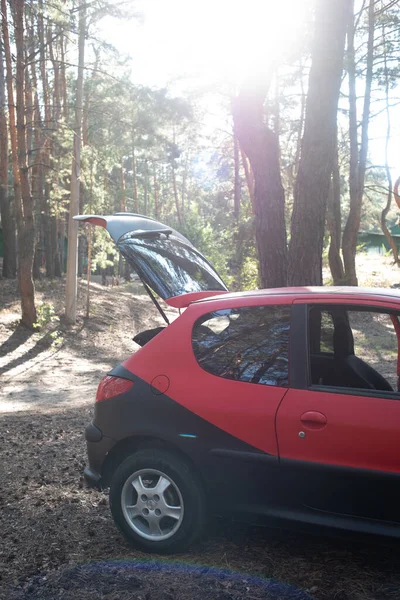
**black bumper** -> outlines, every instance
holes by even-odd
[[[85,430],[85,437],[87,444],[88,465],[84,470],[84,478],[89,487],[102,488],[102,477],[103,467],[107,454],[116,443],[114,439],[104,436],[99,428],[94,423],[90,423]]]

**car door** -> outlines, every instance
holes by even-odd
[[[398,339],[396,333],[399,329],[396,307],[387,305],[361,306],[354,304],[340,306],[336,305],[303,305],[302,313],[306,322],[304,353],[308,359],[303,363],[307,372],[303,384],[289,390],[279,408],[277,415],[277,434],[281,464],[285,468],[302,503],[309,507],[338,514],[400,522],[400,395],[397,390]],[[326,325],[320,330],[318,355],[312,328],[312,310],[316,306],[320,314],[319,322]],[[355,363],[355,368],[347,372],[347,358],[343,359],[340,353],[348,354],[350,364]]]
[[[223,300],[218,300],[218,308],[202,314],[193,323],[191,337],[193,354],[188,355],[176,366],[170,380],[178,380],[179,369],[189,372],[196,383],[189,396],[185,394],[185,404],[194,412],[231,436],[229,440],[219,435],[213,440],[209,439],[212,468],[208,471],[216,476],[215,485],[227,499],[227,504],[248,509],[249,504],[252,511],[263,510],[266,504],[272,502],[278,486],[273,483],[279,472],[277,443],[275,432],[275,416],[279,405],[288,389],[288,357],[291,315],[291,306],[289,302],[281,304],[254,304],[255,300],[250,298],[251,305],[243,305],[243,299],[236,299],[226,306]],[[202,307],[197,304],[196,311]]]
[[[151,289],[170,305],[180,308],[188,305],[190,301],[215,294],[226,292],[227,288],[217,272],[201,253],[180,233],[155,220],[145,216],[126,213],[122,213],[108,216],[88,215],[80,215],[73,218],[78,221],[104,227],[115,242],[118,249],[146,286]]]

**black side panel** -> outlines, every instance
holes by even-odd
[[[123,440],[130,437],[159,439],[185,454],[198,468],[211,493],[221,496],[226,496],[240,504],[257,499],[262,505],[265,501],[266,495],[271,496],[271,490],[277,490],[281,486],[273,485],[271,478],[277,477],[280,470],[278,458],[262,452],[213,425],[158,391],[120,365],[108,373],[133,381],[134,385],[128,392],[112,399],[96,403],[94,424],[102,431],[103,435],[116,440]]]
[[[282,471],[286,479],[292,483],[293,489],[299,489],[299,501],[307,507],[321,513],[351,516],[360,519],[374,519],[378,522],[383,521],[395,523],[400,521],[398,501],[400,486],[400,474],[388,472],[378,471],[288,459],[281,459],[280,463]]]

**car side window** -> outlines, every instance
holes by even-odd
[[[223,378],[259,384],[284,387],[288,387],[288,359],[291,310],[289,306],[255,306],[215,311],[203,316],[195,323],[192,334],[192,346],[197,361],[202,368],[212,374]]]
[[[354,341],[354,353],[358,358],[366,363],[375,370],[385,379],[386,379],[393,389],[397,389],[397,357],[398,353],[397,338],[393,323],[389,314],[377,312],[355,311],[349,311],[348,315]]]
[[[370,309],[336,305],[330,309],[317,306],[311,307],[309,314],[309,322],[311,383],[315,385],[383,391],[388,392],[397,390],[398,386],[397,368],[398,346],[396,331],[393,320],[399,318],[389,313]]]

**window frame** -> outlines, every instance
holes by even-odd
[[[289,303],[277,303],[272,303],[253,304],[236,306],[220,307],[216,310],[209,311],[197,317],[192,325],[190,337],[190,341],[194,359],[198,367],[203,371],[209,375],[216,377],[221,380],[236,382],[244,384],[257,385],[262,386],[268,389],[269,387],[278,388],[286,391],[291,387],[290,378],[291,369],[290,352],[292,338],[293,316],[293,305]],[[258,308],[269,309],[277,308],[288,311],[289,321],[289,326],[287,350],[288,363],[287,374],[287,385],[272,385],[264,383],[247,381],[239,379],[225,377],[211,372],[202,365],[197,358],[193,343],[194,332],[197,325],[201,325],[211,318],[213,313],[226,311],[254,310]]]

